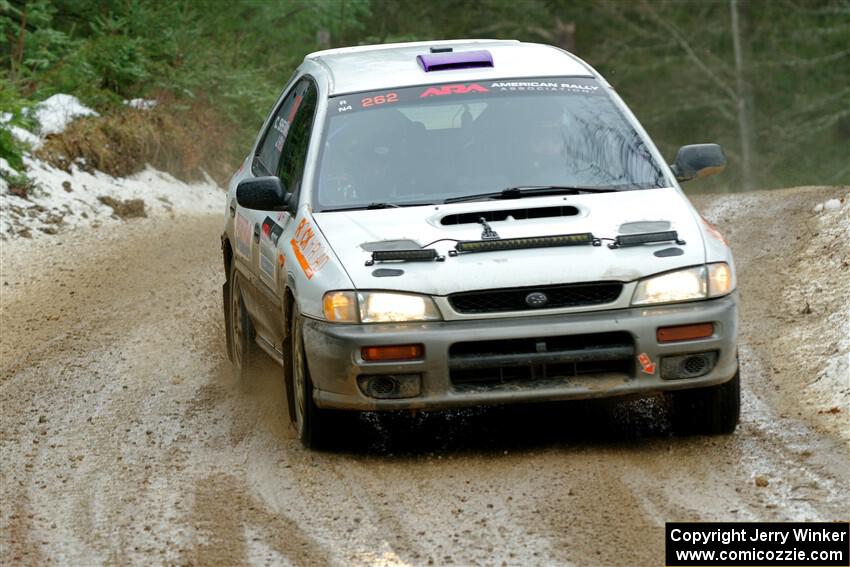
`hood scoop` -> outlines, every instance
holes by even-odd
[[[579,210],[573,206],[556,206],[554,207],[520,208],[516,209],[506,209],[487,211],[479,211],[445,215],[440,220],[440,225],[447,226],[470,224],[480,224],[482,218],[488,222],[493,222],[509,220],[519,220],[575,216],[579,214]]]
[[[400,239],[398,240],[389,240],[370,242],[365,242],[360,245],[362,249],[369,252],[393,250],[393,251],[404,250],[417,250],[421,249],[421,245],[416,241],[408,239]]]
[[[661,220],[657,221],[636,221],[623,223],[619,227],[618,234],[634,234],[650,232],[656,232],[667,231],[671,229],[671,223],[666,220]]]

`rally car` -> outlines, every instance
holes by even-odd
[[[732,254],[721,234],[694,210],[677,183],[721,171],[726,161],[719,145],[684,145],[669,167],[640,124],[605,79],[581,59],[556,47],[512,41],[466,40],[351,47],[310,53],[288,82],[228,189],[222,245],[226,280],[223,290],[228,353],[237,374],[246,375],[258,347],[281,365],[291,417],[302,443],[310,448],[333,438],[339,412],[448,408],[603,397],[666,394],[676,428],[707,433],[732,433],[739,419],[740,391],[736,343],[737,297]]]

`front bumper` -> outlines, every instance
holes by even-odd
[[[306,318],[304,326],[305,351],[314,389],[314,401],[319,407],[360,410],[439,409],[495,404],[654,394],[662,391],[700,387],[722,383],[732,378],[737,370],[736,340],[737,334],[737,294],[722,298],[682,304],[535,317],[397,324],[343,325]],[[549,376],[544,380],[531,380],[479,387],[459,387],[450,367],[458,367],[458,358],[449,351],[457,343],[582,336],[600,333],[618,333],[634,343],[628,358],[635,358],[621,371],[573,376]],[[421,375],[421,392],[415,397],[396,399],[379,399],[368,396],[358,386],[358,375],[407,375]],[[664,357],[707,352],[715,353],[716,359],[710,371],[696,378],[663,379],[661,375],[661,362]],[[410,344],[421,343],[426,348],[423,360],[400,362],[369,362],[361,358],[361,347]],[[659,345],[656,337],[657,328],[708,322],[714,323],[714,335],[706,338]]]

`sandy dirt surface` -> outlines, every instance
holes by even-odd
[[[218,215],[140,220],[54,238],[3,243],[0,357],[0,564],[354,565],[535,565],[663,565],[663,522],[691,520],[840,520],[850,511],[850,458],[847,445],[848,407],[821,411],[842,398],[817,389],[818,375],[833,380],[830,363],[845,348],[840,339],[807,336],[819,321],[846,310],[846,299],[824,287],[848,282],[846,239],[824,267],[806,265],[807,274],[820,277],[821,293],[802,285],[789,290],[782,277],[801,267],[789,252],[805,258],[811,244],[830,246],[832,236],[811,236],[819,230],[811,205],[847,191],[812,188],[695,200],[727,232],[736,253],[743,308],[741,346],[743,404],[741,425],[732,437],[671,437],[665,407],[655,400],[482,410],[411,417],[365,415],[341,440],[340,450],[321,453],[302,450],[287,421],[280,370],[261,360],[250,383],[236,383],[224,353]],[[795,302],[808,299],[811,314]]]

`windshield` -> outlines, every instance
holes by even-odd
[[[588,78],[545,78],[421,86],[352,94],[330,98],[314,205],[315,210],[346,209],[378,205],[407,205],[431,203],[519,186],[597,187],[624,190],[665,187],[664,176],[643,141],[598,82]]]

